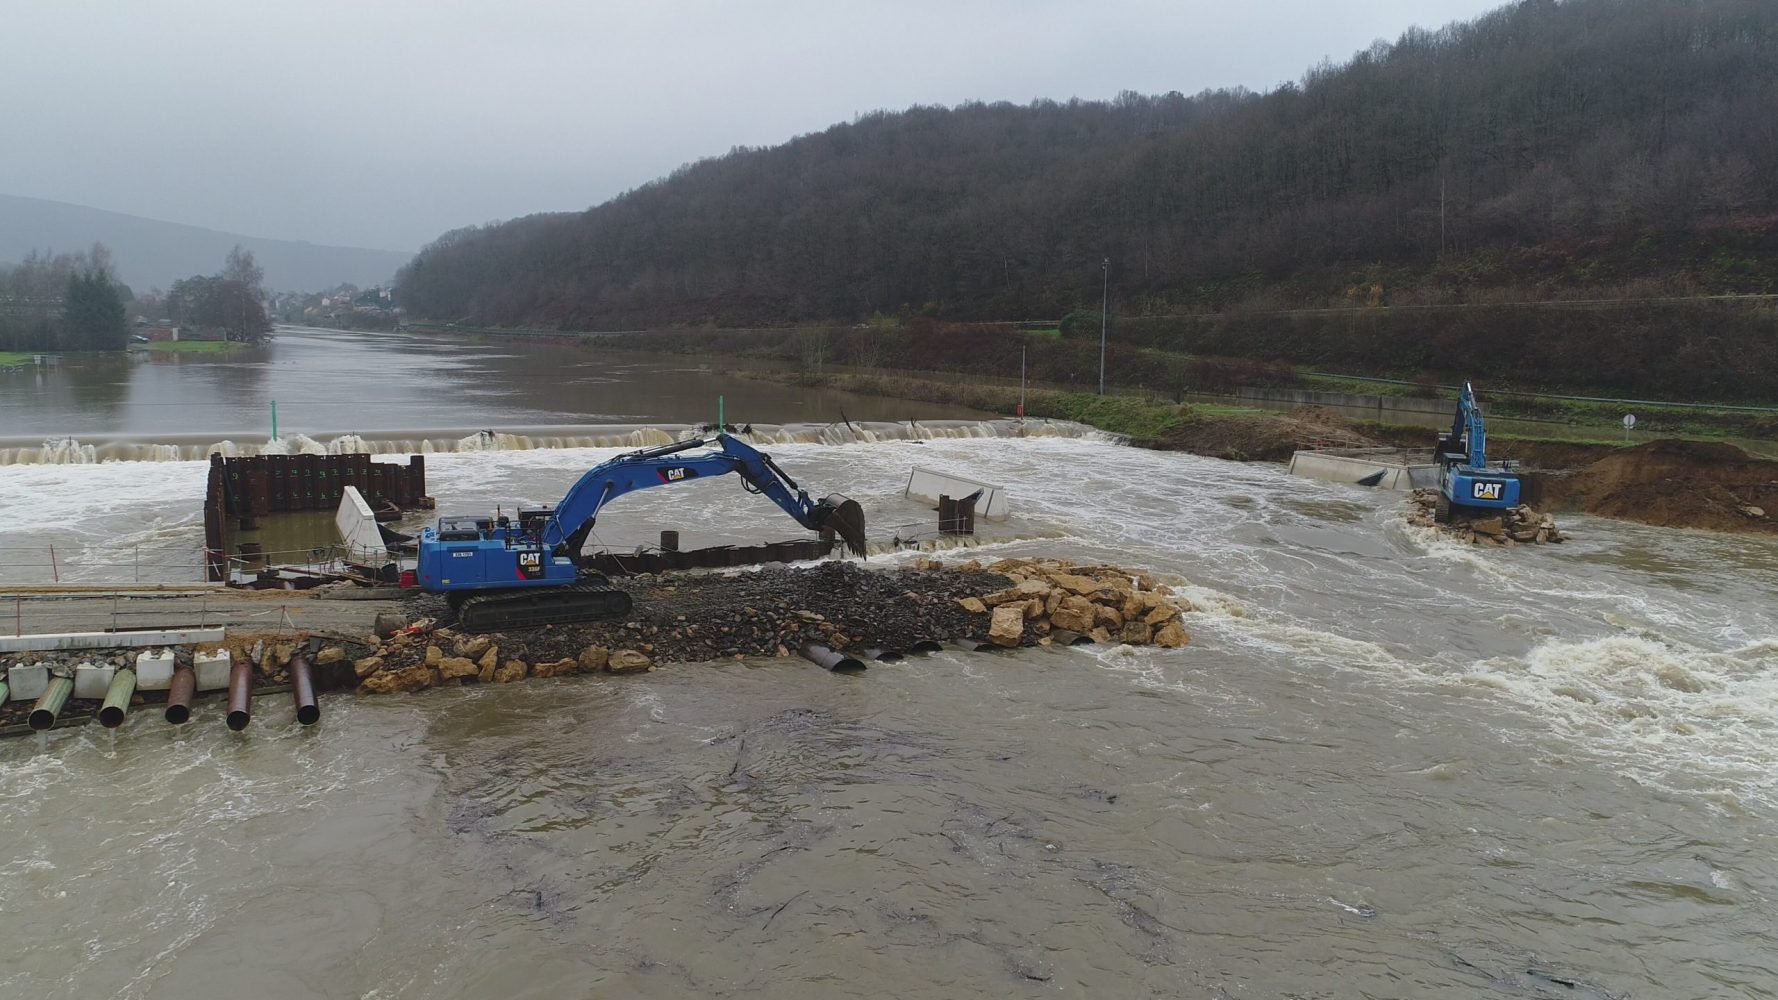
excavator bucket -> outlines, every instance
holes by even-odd
[[[854,555],[864,556],[866,550],[864,513],[859,503],[839,494],[831,494],[821,499],[819,507],[826,512],[820,522],[820,537],[826,540],[837,535]]]

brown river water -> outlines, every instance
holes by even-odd
[[[1567,546],[1474,551],[1408,525],[1397,496],[1289,478],[1280,469],[1135,450],[1078,432],[1018,439],[950,424],[939,433],[843,443],[812,433],[771,449],[805,485],[861,498],[876,536],[928,513],[898,495],[911,466],[938,468],[1004,485],[1014,514],[979,556],[1044,554],[1152,568],[1177,581],[1198,607],[1184,651],[1094,647],[1000,655],[941,653],[838,677],[796,660],[677,666],[630,678],[571,678],[380,699],[326,696],[320,726],[298,728],[286,704],[264,703],[245,734],[228,733],[213,702],[177,730],[146,714],[113,733],[90,727],[0,742],[0,997],[208,997],[1067,997],[1778,997],[1778,543],[1572,517]],[[201,462],[168,461],[0,465],[0,546],[57,543],[88,580],[107,579],[102,548],[121,537],[172,556],[200,545]],[[448,510],[550,498],[616,446],[448,450],[428,460],[433,490]],[[600,525],[619,541],[675,526],[695,540],[785,535],[769,504],[718,481],[627,496]],[[415,426],[497,427],[555,419],[494,406]]]

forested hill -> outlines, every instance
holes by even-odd
[[[1113,307],[1124,316],[1246,306],[1437,303],[1556,295],[1778,291],[1778,3],[1755,0],[1528,0],[1437,31],[1415,30],[1266,94],[1232,91],[1020,106],[971,104],[874,114],[768,149],[744,149],[701,162],[582,213],[543,215],[448,234],[424,250],[400,275],[400,296],[413,314],[443,320],[588,329],[686,322],[757,324],[915,314],[961,319],[1053,317],[1098,300],[1101,258],[1111,257]]]

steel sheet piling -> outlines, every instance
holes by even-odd
[[[313,685],[310,659],[303,655],[296,655],[291,658],[288,665],[292,695],[296,708],[297,721],[304,726],[310,726],[319,721],[320,713]]]
[[[51,679],[48,688],[35,704],[28,718],[30,729],[37,731],[44,731],[53,727],[59,714],[73,691],[73,679],[66,677],[56,677]]]
[[[122,725],[136,687],[136,672],[128,668],[122,668],[115,673],[106,693],[98,717],[102,726],[109,729],[115,729]]]
[[[190,665],[180,665],[175,668],[168,692],[165,714],[167,722],[177,725],[187,723],[191,714],[191,704],[195,695],[195,673]]]
[[[229,729],[235,731],[243,730],[250,721],[252,666],[250,662],[244,659],[234,659],[231,664],[228,694],[228,713],[226,717],[226,723]]]

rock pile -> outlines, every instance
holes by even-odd
[[[1565,539],[1553,517],[1523,504],[1505,511],[1483,515],[1454,514],[1450,524],[1439,524],[1436,519],[1436,510],[1439,494],[1437,490],[1421,489],[1412,493],[1411,502],[1414,508],[1408,522],[1417,526],[1436,528],[1470,544],[1509,546],[1520,544],[1561,544]]]
[[[614,649],[601,645],[586,645],[576,655],[547,660],[529,659],[516,650],[503,655],[501,636],[459,634],[449,628],[433,628],[426,620],[411,626],[383,629],[390,634],[366,640],[367,654],[351,661],[361,695],[410,692],[438,686],[456,686],[466,683],[510,683],[532,677],[544,678],[579,673],[633,673],[652,669],[653,660],[640,651],[624,648]],[[317,665],[336,663],[349,656],[344,645],[324,648],[316,656]]]
[[[791,657],[807,642],[838,650],[897,649],[919,639],[982,638],[1002,647],[1048,645],[1082,636],[1096,641],[1183,647],[1191,640],[1180,618],[1193,607],[1147,573],[1103,565],[1079,566],[1060,560],[1006,559],[984,567],[974,560],[956,567],[925,558],[899,570],[875,570],[848,563],[827,563],[815,568],[630,578],[626,583],[637,603],[630,617],[621,619],[474,636],[429,623],[379,622],[381,636],[366,638],[352,662],[361,693],[394,693],[467,683],[500,683],[577,673],[632,673],[651,669],[656,663],[695,662],[734,657]],[[316,664],[336,662],[350,655],[342,645],[321,650]]]
[[[1167,648],[1181,648],[1191,639],[1180,618],[1194,607],[1148,574],[1105,565],[1077,566],[1067,561],[1006,559],[986,566],[986,571],[1006,576],[1013,585],[991,593],[959,599],[958,604],[971,614],[989,614],[988,640],[1006,648],[1034,642],[1044,645],[1082,635],[1101,643],[1152,644]],[[972,562],[960,567],[965,570],[983,568]]]

